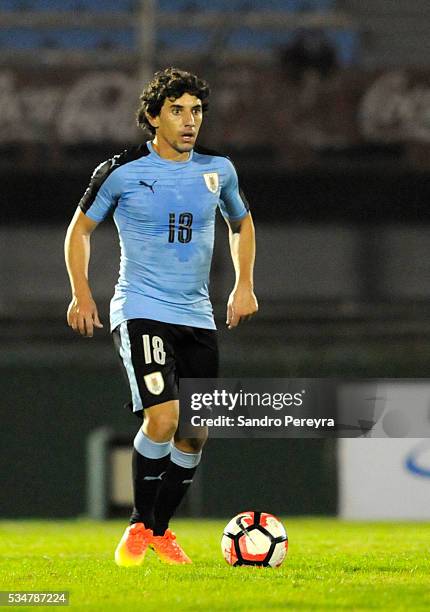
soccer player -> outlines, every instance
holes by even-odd
[[[115,551],[115,562],[122,566],[141,565],[149,545],[168,564],[192,563],[169,528],[169,523],[192,481],[207,437],[207,428],[197,428],[192,438],[182,439],[177,431],[179,414],[178,383],[180,377],[213,378],[217,376],[218,354],[215,326],[208,291],[208,284],[214,237],[215,214],[218,206],[227,223],[236,281],[227,303],[227,325],[230,330],[254,314],[258,308],[253,289],[253,269],[255,253],[254,227],[247,202],[239,188],[236,170],[226,156],[194,147],[208,103],[209,89],[207,83],[189,72],[169,68],[155,74],[143,91],[137,115],[138,125],[152,133],[152,140],[117,155],[97,167],[68,229],[65,246],[66,261],[73,295],[67,313],[68,324],[84,337],[92,337],[95,329],[102,327],[88,281],[91,232],[112,212],[118,232],[121,250],[120,274],[110,308],[111,330],[130,385],[133,411],[144,418],[135,438],[132,462],[134,506],[129,525]]]

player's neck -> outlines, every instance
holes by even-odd
[[[190,152],[178,152],[166,142],[158,140],[156,135],[152,142],[152,146],[155,151],[160,157],[169,161],[182,162],[188,160],[190,156]]]

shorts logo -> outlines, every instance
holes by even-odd
[[[203,176],[207,187],[209,191],[213,193],[217,193],[219,186],[219,177],[217,172],[212,172],[214,173],[204,173]]]
[[[144,380],[148,391],[154,395],[159,395],[163,392],[164,388],[164,380],[161,371],[157,371],[150,374],[144,376]]]

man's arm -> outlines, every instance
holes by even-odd
[[[258,304],[253,289],[253,272],[255,256],[255,232],[251,214],[249,213],[244,218],[238,221],[228,221],[230,249],[236,277],[235,285],[229,297],[227,307],[227,318],[226,322],[229,329],[236,327],[241,321],[245,321],[258,311]]]
[[[97,308],[92,296],[88,281],[88,269],[90,257],[90,238],[91,234],[98,224],[87,216],[78,208],[68,228],[65,241],[65,258],[72,291],[72,299],[67,310],[67,320],[70,327],[75,331],[86,337],[92,337],[94,328],[99,328],[103,327],[98,315]]]

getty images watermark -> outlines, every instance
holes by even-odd
[[[430,437],[430,380],[375,379],[355,380],[325,379],[180,379],[180,434],[190,438],[197,427],[208,427],[210,436],[215,438],[350,437]]]

